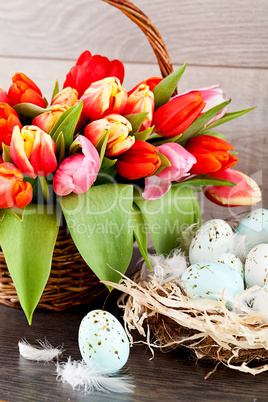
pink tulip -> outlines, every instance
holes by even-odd
[[[189,172],[193,165],[196,161],[195,157],[180,145],[176,143],[166,143],[157,147],[158,151],[162,154],[167,157],[172,166],[164,168],[161,172],[154,176],[149,177],[145,179],[145,189],[142,195],[147,200],[155,200],[161,197],[165,194],[170,190],[172,181],[180,181],[191,174]]]
[[[127,98],[127,94],[126,90],[122,87],[118,78],[114,77],[109,77],[100,81],[94,82],[90,86],[85,92],[81,99],[84,105],[83,110],[83,114],[87,116],[91,121],[99,119],[106,114],[114,113],[119,114],[122,112],[126,104]]]
[[[227,169],[208,175],[212,177],[223,179],[231,181],[237,185],[233,187],[221,186],[212,186],[206,187],[204,193],[207,198],[211,201],[217,204],[225,207],[246,206],[254,205],[261,200],[261,193],[260,189],[255,181],[251,178],[245,174],[237,170],[233,169]]]
[[[210,109],[224,102],[228,99],[226,94],[222,89],[220,85],[213,85],[215,86],[205,87],[206,88],[193,89],[186,91],[174,97],[173,99],[181,96],[187,94],[201,93],[201,96],[206,104],[200,115],[204,113]],[[226,106],[207,123],[206,126],[220,119],[226,112],[228,108],[228,106]]]
[[[145,112],[149,112],[148,113],[143,122],[139,130],[142,131],[150,127],[152,123],[153,118],[154,106],[154,94],[150,90],[148,85],[140,84],[128,97],[127,102],[123,112],[123,115],[133,114]]]
[[[96,146],[97,144],[106,132],[109,132],[109,135],[105,153],[106,156],[117,156],[128,150],[135,142],[135,137],[128,135],[132,128],[130,122],[124,117],[120,115],[114,114],[110,114],[104,118],[94,121],[87,125],[84,131],[84,135]]]
[[[53,105],[50,110],[41,114],[37,116],[33,119],[32,124],[38,127],[46,133],[50,133],[51,130],[57,121],[64,112],[68,109],[67,105],[62,106],[60,105]]]
[[[77,194],[82,194],[88,191],[96,179],[100,168],[100,160],[99,155],[96,149],[90,141],[86,137],[79,135],[74,143],[80,143],[82,150],[82,154],[74,154],[63,160],[56,172],[53,182],[54,190],[57,195],[64,196],[73,192]]]
[[[8,99],[8,95],[6,91],[3,87],[0,87],[0,102],[9,103]]]
[[[20,130],[19,126],[15,126],[12,134],[10,148],[10,154],[14,164],[26,174],[33,178],[37,176],[46,176],[54,172],[57,166],[57,162],[55,154],[56,147],[55,143],[49,135],[36,126],[25,126]]]

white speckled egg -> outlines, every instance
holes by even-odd
[[[242,218],[237,227],[236,232],[242,235],[246,235],[246,243],[249,250],[255,246],[261,243],[268,243],[268,209],[257,209],[252,211]]]
[[[257,285],[261,287],[268,284],[268,243],[264,243],[255,246],[251,250],[247,256],[245,263],[245,279],[247,287],[251,287],[252,286]]]
[[[222,263],[227,265],[239,273],[244,280],[244,267],[242,262],[235,254],[231,253],[224,253],[219,256],[218,257],[215,261],[218,262]]]
[[[243,291],[244,289],[244,281],[238,272],[228,266],[228,265],[217,262],[212,262],[207,262],[199,263],[189,266],[184,272],[181,279],[185,284],[188,296],[194,299],[205,298],[216,300],[221,299],[224,290],[224,299],[232,301],[235,295]]]
[[[118,320],[109,312],[101,310],[93,310],[86,315],[81,322],[79,329],[78,340],[79,347],[82,357],[86,364],[94,367],[104,373],[112,373],[117,371],[124,366],[128,359],[130,350],[129,343],[125,330]]]
[[[232,229],[228,223],[221,219],[215,219],[208,221],[203,225],[202,225],[195,235],[191,242],[189,250],[189,258],[191,265],[202,261],[215,261],[220,254],[230,251],[233,246],[232,238],[233,240],[233,233]]]

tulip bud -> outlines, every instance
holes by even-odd
[[[214,178],[224,179],[231,181],[237,185],[233,187],[225,186],[210,186],[205,188],[204,193],[207,198],[211,201],[219,205],[226,207],[245,206],[249,206],[254,205],[261,200],[261,193],[260,189],[257,184],[253,179],[241,172],[234,169],[227,169],[208,175]]]
[[[36,105],[42,108],[46,108],[46,103],[42,96],[42,94],[40,90],[33,81],[28,78],[25,74],[21,73],[16,73],[12,78],[13,83],[9,89],[8,94],[9,103],[12,107],[20,103],[31,103]]]
[[[90,141],[83,136],[79,135],[74,143],[80,143],[82,150],[82,154],[74,154],[63,160],[56,172],[53,181],[54,190],[57,195],[64,196],[69,194],[72,192],[79,194],[85,193],[92,185],[96,179],[100,168],[100,158],[96,149]]]
[[[78,101],[78,92],[74,89],[70,87],[66,87],[55,95],[52,100],[51,105],[52,106],[56,105],[59,106],[66,106],[71,107],[75,105]]]
[[[233,150],[233,146],[228,142],[216,137],[209,135],[199,135],[191,138],[186,142],[185,147],[196,159],[197,163],[191,168],[191,173],[196,174],[205,174],[218,171],[222,169],[226,169],[237,164],[238,158],[228,152],[229,151]]]
[[[0,151],[2,148],[2,143],[3,143],[9,146],[10,144],[12,134],[14,126],[19,126],[19,128],[22,128],[19,118],[15,110],[10,106],[6,103],[2,102],[0,104]]]
[[[51,130],[57,121],[60,117],[68,108],[67,104],[66,106],[54,105],[56,106],[52,106],[50,111],[46,112],[43,113],[35,117],[32,122],[32,125],[39,127],[42,130],[47,133],[50,133]]]
[[[115,113],[120,114],[123,110],[126,104],[127,98],[127,93],[125,89],[121,87],[120,81],[115,77],[109,77],[100,81],[94,82],[90,86],[85,92],[81,99],[84,105],[83,108],[83,113],[91,120],[96,120],[101,118],[106,114]]]
[[[117,77],[122,85],[124,77],[124,67],[122,63],[118,60],[111,60],[110,62],[108,58],[97,55],[92,56],[89,51],[84,51],[79,57],[75,65],[69,72],[66,77],[66,79],[63,86],[64,88],[68,87],[75,88],[78,92],[79,99],[89,87],[94,82],[102,80],[107,77]]]
[[[96,146],[100,139],[105,135],[108,129],[109,135],[105,153],[106,156],[117,156],[128,150],[135,142],[135,137],[128,135],[132,128],[131,124],[127,119],[120,115],[115,114],[111,114],[102,119],[94,121],[87,125],[84,131],[84,135]]]
[[[210,109],[226,101],[227,99],[227,95],[222,89],[220,85],[215,85],[213,86],[204,88],[196,89],[192,89],[185,92],[174,97],[179,97],[188,94],[200,93],[202,98],[206,105],[200,114],[202,114],[206,112]],[[227,110],[229,105],[227,105],[209,121],[206,125],[207,126],[212,123],[218,120],[225,114]]]
[[[23,176],[22,172],[11,163],[7,163],[0,164],[0,208],[23,208],[31,202],[33,193],[32,187],[30,183],[23,181]]]
[[[153,119],[154,105],[154,97],[153,93],[149,90],[149,86],[142,84],[133,92],[129,96],[125,107],[123,113],[125,115],[145,112],[149,112],[148,113],[143,122],[141,126],[139,131],[142,131],[150,127]]]
[[[193,94],[188,94],[173,98],[168,102],[164,105],[160,107],[155,111],[153,120],[153,124],[155,127],[155,132],[159,134],[164,137],[171,137],[176,136],[180,134],[188,128],[196,119],[204,108],[205,104],[200,93],[195,93]]]
[[[136,141],[129,150],[120,155],[116,164],[117,172],[123,177],[129,180],[133,180],[153,175],[160,166],[161,164],[161,160],[156,147],[149,143],[141,141]]]
[[[37,175],[42,176],[46,176],[54,172],[57,166],[57,162],[55,154],[56,146],[52,138],[38,127],[34,126],[25,126],[21,129],[16,125],[13,130],[10,147],[10,154],[12,159],[16,166],[22,170],[26,174],[33,178]]]

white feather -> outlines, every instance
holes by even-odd
[[[56,371],[57,373],[57,380],[60,380],[64,383],[69,383],[75,391],[75,389],[79,390],[83,389],[86,394],[91,394],[94,390],[99,391],[107,392],[126,393],[130,393],[134,392],[134,386],[128,377],[118,376],[114,375],[104,374],[94,368],[87,365],[82,361],[72,361],[70,356],[66,363],[57,363]]]
[[[174,281],[178,280],[187,267],[187,263],[186,258],[182,252],[178,249],[166,257],[163,255],[148,255],[153,269],[153,273],[148,266],[144,260],[141,271],[141,277],[144,279],[155,279],[158,283],[162,285],[168,282]]]
[[[239,314],[244,312],[253,313],[259,313],[263,315],[262,321],[266,324],[268,323],[268,286],[261,287],[256,286],[249,288],[240,294],[236,297],[236,301],[234,311]]]
[[[53,348],[51,344],[45,339],[45,341],[38,340],[38,342],[40,346],[36,347],[31,346],[26,340],[23,340],[18,343],[19,351],[20,355],[26,359],[30,360],[47,362],[59,357],[62,353],[62,349],[61,347]]]

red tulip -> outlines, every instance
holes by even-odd
[[[150,91],[154,91],[153,90],[163,79],[164,78],[156,77],[152,77],[145,80],[143,81],[138,84],[128,92],[128,95],[132,94],[140,85],[144,85],[143,84],[148,86]]]
[[[0,166],[0,208],[23,208],[31,202],[33,193],[32,187],[30,183],[23,181],[23,176],[22,172],[11,163],[2,163]]]
[[[40,90],[33,81],[28,78],[25,74],[21,73],[16,73],[12,78],[13,83],[9,89],[8,94],[9,103],[12,107],[20,103],[31,103],[36,105],[42,108],[46,108],[46,102],[43,98]]]
[[[48,111],[41,114],[37,116],[33,119],[32,124],[33,125],[38,127],[46,133],[50,133],[51,130],[57,121],[60,117],[68,108],[67,104],[64,106],[56,105],[51,107],[51,110]]]
[[[109,77],[100,81],[94,82],[90,86],[85,92],[81,99],[83,102],[83,114],[87,116],[91,120],[96,120],[101,118],[106,114],[114,113],[119,114],[122,112],[126,104],[127,98],[127,93],[125,89],[121,87],[120,81],[114,77]]]
[[[211,201],[217,204],[225,207],[246,206],[254,205],[261,200],[261,193],[260,189],[257,184],[253,179],[241,172],[237,170],[233,169],[228,169],[208,175],[214,178],[218,178],[227,180],[231,181],[237,185],[233,187],[221,186],[210,186],[205,188],[204,193],[207,198]]]
[[[117,172],[123,177],[129,180],[133,180],[141,178],[150,176],[155,173],[158,168],[161,166],[161,161],[160,157],[157,153],[158,151],[156,147],[149,143],[141,141],[136,141],[129,150],[120,155],[116,164]]]
[[[193,174],[205,174],[218,171],[222,169],[226,169],[233,166],[237,163],[238,159],[233,155],[227,152],[233,150],[233,146],[228,142],[213,136],[207,135],[200,135],[195,137],[190,138],[186,143],[185,147],[196,159],[197,163],[193,165],[193,166],[190,172]]]
[[[19,118],[15,110],[10,106],[6,103],[2,102],[0,104],[0,151],[2,148],[2,143],[7,144],[5,145],[10,145],[11,138],[14,126],[19,126],[19,128],[22,128]]]
[[[200,93],[192,93],[173,98],[167,103],[156,110],[154,114],[153,123],[155,127],[155,132],[159,134],[164,137],[171,137],[176,136],[180,134],[188,128],[196,119],[204,108],[205,107],[205,103]]]
[[[111,114],[99,120],[96,120],[87,125],[84,131],[84,135],[96,146],[108,129],[109,135],[105,153],[106,156],[117,156],[128,150],[135,142],[135,137],[128,135],[132,128],[130,122],[124,117],[120,115],[115,114]]]
[[[150,127],[152,122],[154,109],[154,95],[150,90],[148,85],[142,84],[137,87],[137,89],[128,96],[127,102],[125,107],[122,113],[125,115],[145,112],[149,112],[148,113],[143,122],[141,126],[139,131],[142,131]]]
[[[66,87],[55,95],[52,100],[51,105],[52,106],[66,106],[71,107],[75,105],[78,101],[78,92],[74,89],[70,87]]]
[[[8,96],[6,90],[2,87],[0,87],[0,102],[8,103],[9,102],[8,100]]]
[[[89,87],[92,83],[103,79],[107,77],[117,77],[120,81],[122,85],[124,77],[124,67],[122,63],[118,60],[111,60],[110,62],[108,58],[97,55],[92,56],[89,51],[84,51],[79,57],[74,67],[70,71],[67,75],[63,86],[64,88],[69,87],[73,88],[77,90],[80,98]]]
[[[10,154],[12,159],[16,166],[22,170],[26,174],[33,178],[37,175],[42,176],[46,176],[54,172],[57,166],[57,162],[55,154],[56,146],[50,135],[41,130],[39,127],[33,126],[25,126],[21,129],[17,126],[15,126],[12,135],[10,147]]]
[[[64,196],[69,194],[72,192],[79,194],[85,193],[92,185],[96,179],[100,168],[100,158],[96,149],[90,141],[83,136],[79,135],[74,143],[80,143],[82,149],[82,153],[74,154],[63,160],[56,172],[53,182],[54,190],[57,195]]]

